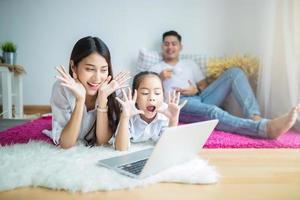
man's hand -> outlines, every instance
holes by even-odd
[[[187,96],[192,96],[198,93],[198,91],[197,86],[196,88],[190,80],[187,82],[189,83],[189,87],[185,88],[173,88],[177,91],[175,92],[179,92],[182,94],[180,95]]]
[[[163,70],[160,74],[161,81],[162,79],[164,82],[164,80],[172,77],[173,71],[172,69],[167,69]]]
[[[202,92],[208,85],[208,82],[204,79],[200,81],[197,83],[198,88],[201,89]]]

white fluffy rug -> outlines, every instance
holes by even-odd
[[[73,191],[90,192],[90,191],[103,190],[103,191],[130,188],[152,184],[158,182],[175,182],[197,184],[209,184],[216,183],[218,179],[218,175],[214,168],[209,166],[207,162],[198,158],[182,165],[172,167],[153,176],[140,180],[130,178],[119,174],[106,168],[101,167],[96,164],[98,160],[120,155],[126,153],[114,151],[111,147],[95,147],[89,148],[82,145],[66,150],[60,148],[43,142],[30,142],[27,144],[19,144],[8,146],[0,147],[0,192],[20,187],[33,186],[40,186],[55,189],[61,189]],[[150,144],[141,144],[132,146],[130,151],[142,150]]]

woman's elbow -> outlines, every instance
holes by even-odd
[[[126,145],[119,145],[115,144],[115,150],[120,151],[127,151],[128,150],[128,146]]]
[[[102,140],[100,139],[96,141],[96,145],[99,146],[105,145],[109,143],[109,140]]]
[[[64,149],[69,149],[75,146],[76,145],[76,141],[75,143],[69,142],[60,142],[60,147]]]
[[[120,148],[116,147],[116,150],[119,151],[127,151],[128,149],[129,148],[120,147],[122,148],[118,147]]]

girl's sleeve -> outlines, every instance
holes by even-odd
[[[158,127],[159,127],[159,131],[158,134],[154,134],[152,138],[151,139],[156,142],[158,141],[161,136],[165,131],[168,127],[169,121],[167,120],[161,120]]]
[[[50,137],[53,141],[55,144],[59,144],[59,140],[63,129],[66,125],[70,119],[72,111],[72,109],[68,95],[66,89],[62,87],[58,81],[53,85],[53,86],[51,98],[50,103],[51,101],[52,117],[52,131],[50,131],[44,130],[43,133]]]

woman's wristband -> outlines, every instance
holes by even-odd
[[[104,113],[108,112],[108,107],[107,106],[104,108],[100,108],[98,105],[97,108],[98,113],[99,112],[103,112]]]

